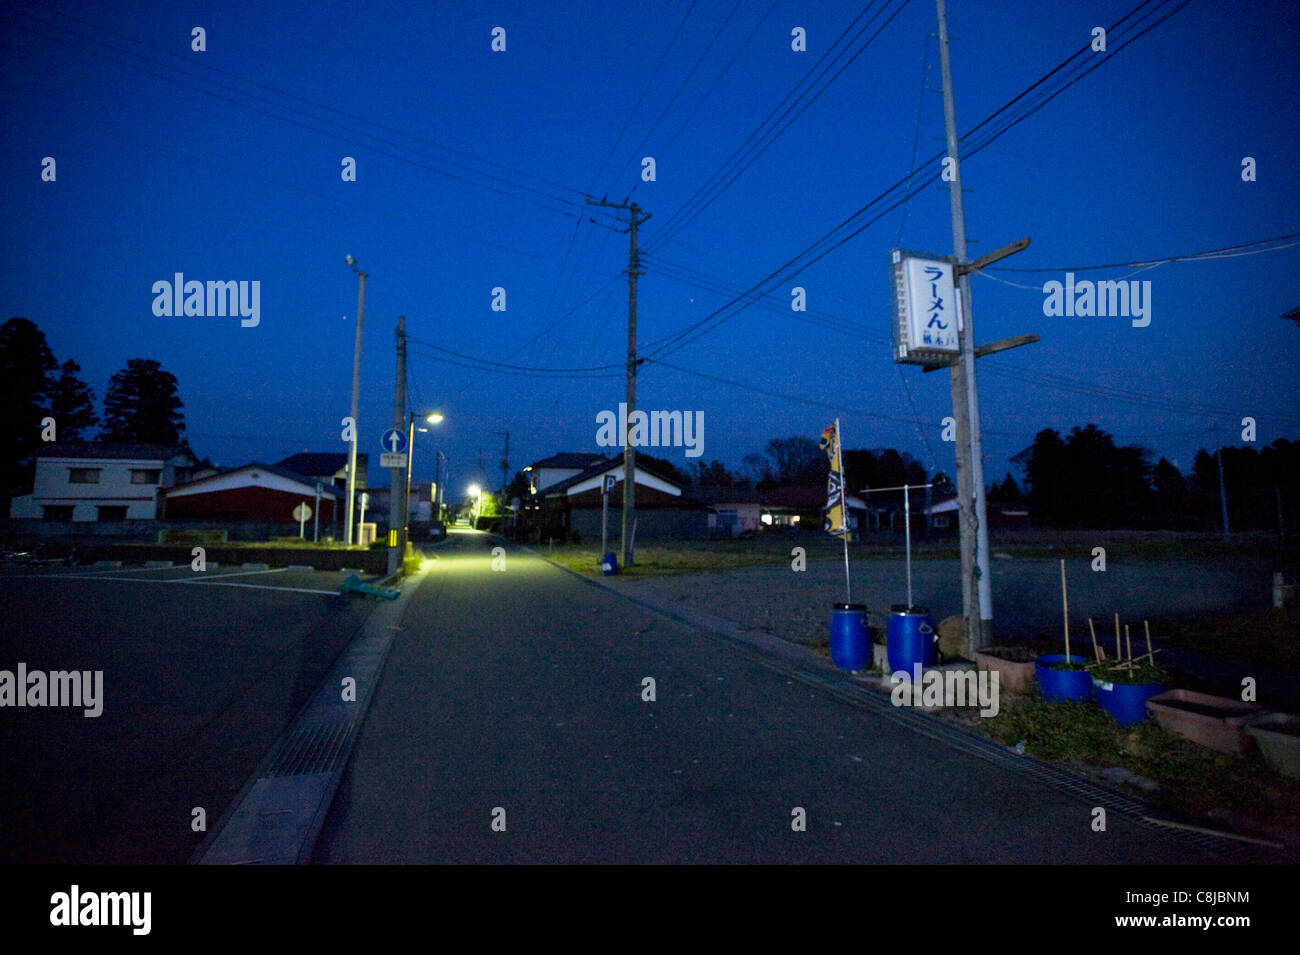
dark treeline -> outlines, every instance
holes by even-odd
[[[991,490],[989,501],[1025,500],[1034,525],[1067,528],[1117,528],[1209,531],[1222,528],[1219,469],[1214,450],[1199,449],[1190,475],[1185,475],[1163,456],[1153,464],[1151,451],[1138,446],[1117,446],[1112,437],[1093,423],[1084,428],[1075,427],[1064,437],[1053,428],[1038,432],[1032,445],[1012,459],[1023,469],[1024,492],[1009,475]],[[1300,443],[1281,438],[1258,450],[1251,446],[1223,448],[1223,472],[1231,530],[1276,530],[1300,517]]]

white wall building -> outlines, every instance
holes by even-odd
[[[10,507],[10,518],[38,519],[44,521],[107,522],[158,518],[158,491],[190,479],[196,464],[194,457],[184,446],[87,442],[57,442],[43,449],[37,459],[32,493],[13,498]]]

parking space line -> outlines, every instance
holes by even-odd
[[[200,578],[198,577],[177,582],[190,583],[207,583],[230,577],[279,573],[286,573],[290,568],[285,568],[276,568],[260,570],[244,571],[233,573],[220,573],[207,577]]]
[[[98,576],[94,577],[64,574],[51,574],[49,575],[31,575],[22,579],[66,579],[169,584],[185,584],[197,582],[190,580],[129,577],[110,577]],[[233,574],[218,576],[202,582],[217,586],[236,587],[290,592],[319,594],[336,596],[340,594],[340,590],[330,590],[244,583],[223,583],[220,576],[241,576]]]

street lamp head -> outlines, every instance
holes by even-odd
[[[437,412],[429,414],[426,418],[426,422],[433,424],[441,423],[444,419],[443,415]]]
[[[356,265],[356,261],[353,255],[347,254],[345,257],[345,263],[351,267]]]
[[[477,497],[481,495],[481,488],[477,485],[471,485],[468,489],[469,495]]]

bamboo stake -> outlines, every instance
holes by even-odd
[[[1120,639],[1120,625],[1118,612],[1114,613],[1115,624],[1116,646],[1116,651],[1117,665],[1122,661],[1123,657]]]
[[[1068,612],[1068,599],[1066,587],[1065,560],[1061,559],[1060,563],[1061,571],[1062,594],[1063,600],[1064,634],[1066,654],[1066,658],[1065,662],[1067,666],[1071,663],[1071,657],[1069,635]]]
[[[1096,639],[1095,630],[1091,617],[1089,617],[1088,622],[1097,665],[1099,666],[1104,662]]]
[[[1129,629],[1129,625],[1125,625],[1125,635],[1128,651],[1127,669],[1130,673],[1133,671],[1134,667],[1131,648],[1131,638]]]
[[[1148,621],[1144,619],[1144,627],[1148,652],[1148,658],[1152,666],[1154,666],[1154,651],[1152,647]]]

